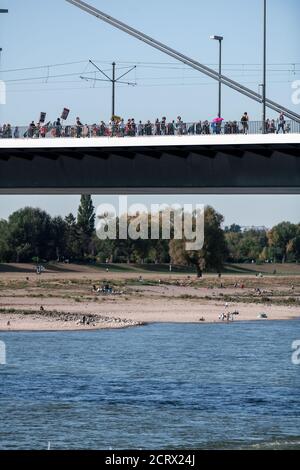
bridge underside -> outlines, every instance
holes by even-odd
[[[221,193],[270,193],[300,193],[300,148],[298,143],[288,144],[223,145],[154,146],[87,147],[25,148],[0,148],[0,194],[70,194],[75,193],[108,194],[137,193],[141,194],[206,193],[216,194]]]

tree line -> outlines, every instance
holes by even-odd
[[[52,217],[45,211],[36,208],[26,207],[11,214],[7,220],[0,220],[0,262],[45,262],[50,261],[136,263],[169,263],[195,267],[199,276],[205,270],[220,271],[225,262],[239,263],[248,262],[300,262],[300,224],[293,224],[289,222],[283,222],[270,229],[252,229],[244,230],[238,225],[234,224],[223,229],[224,217],[208,205],[205,210],[204,247],[199,251],[185,251],[185,240],[153,240],[149,239],[127,240],[100,240],[97,236],[95,230],[95,212],[91,196],[82,195],[76,218],[72,213],[64,217]]]

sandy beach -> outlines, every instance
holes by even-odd
[[[126,328],[154,322],[203,323],[221,322],[219,315],[237,312],[232,321],[252,321],[287,320],[300,318],[300,275],[265,275],[261,277],[247,274],[239,275],[223,275],[221,279],[214,275],[206,275],[201,279],[197,279],[195,275],[164,273],[107,272],[84,266],[72,266],[54,271],[46,271],[40,276],[36,275],[32,265],[18,265],[15,270],[10,264],[8,271],[2,268],[0,275],[0,331],[61,331],[89,330],[105,328]],[[105,285],[110,287],[109,293],[100,291]],[[257,318],[263,313],[268,318],[262,319]]]

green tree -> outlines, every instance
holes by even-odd
[[[80,239],[80,259],[89,259],[91,255],[94,256],[94,246],[92,242],[92,236],[94,232],[95,228],[95,214],[91,196],[89,195],[82,195],[81,198],[77,216],[77,227],[79,231]]]
[[[240,262],[242,261],[241,248],[241,242],[243,238],[243,234],[241,232],[233,231],[229,231],[225,232],[225,238],[228,250],[228,261],[233,262]]]
[[[215,211],[212,207],[209,206],[205,208],[205,214],[204,218],[205,222],[204,229],[204,244],[202,250],[192,251],[186,251],[185,246],[185,240],[178,240],[172,239],[169,244],[170,256],[172,263],[177,264],[185,264],[192,265],[196,267],[198,277],[202,276],[203,270],[215,270],[220,273],[224,260],[227,255],[227,248],[223,230],[222,230],[221,225],[224,219],[222,215]]]
[[[63,218],[59,216],[52,218],[51,223],[52,238],[53,246],[53,257],[55,256],[58,262],[62,257],[64,259],[67,246],[67,223],[62,219]]]
[[[5,220],[0,220],[0,262],[8,262],[10,259],[11,254],[8,241],[9,229],[8,222]]]
[[[290,242],[292,240],[297,236],[297,226],[289,222],[282,222],[271,229],[268,233],[268,238],[269,246],[274,249],[274,254],[276,259],[280,259],[280,261],[285,262],[287,254],[287,249]]]
[[[81,253],[81,234],[77,225],[76,219],[72,213],[70,213],[65,217],[66,229],[66,235],[65,233],[66,240],[66,244],[65,257],[70,260],[77,260],[81,259],[82,254]]]
[[[255,230],[251,229],[244,232],[240,244],[240,248],[241,256],[245,262],[246,261],[258,260],[261,253],[263,249],[267,244],[267,236],[265,230]]]
[[[296,228],[296,236],[291,240],[289,242],[287,246],[287,254],[289,254],[292,258],[294,260],[298,262],[300,262],[300,224],[298,224]]]
[[[241,233],[241,226],[236,224],[233,224],[228,227],[225,227],[225,232],[240,233]]]
[[[87,237],[91,237],[95,229],[95,214],[91,196],[89,195],[82,195],[81,197],[80,204],[78,209],[77,222],[78,227]]]
[[[12,260],[18,262],[25,261],[30,261],[34,258],[49,259],[51,258],[51,218],[46,212],[36,208],[25,207],[25,208],[17,211],[10,215],[8,222],[9,229],[8,238],[8,244],[12,253]]]

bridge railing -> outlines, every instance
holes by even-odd
[[[64,137],[71,138],[110,137],[123,138],[121,137],[171,136],[212,135],[243,134],[262,134],[263,130],[263,123],[260,121],[251,121],[247,122],[235,121],[210,122],[208,121],[188,122],[152,123],[148,121],[147,123],[136,123],[129,125],[126,123],[120,123],[113,122],[108,124],[76,125],[63,124],[58,125],[54,123],[41,124],[26,126],[3,126],[0,130],[0,138],[13,138],[17,139],[40,138],[59,138]],[[283,125],[278,122],[274,121],[265,126],[267,133],[300,133],[300,124],[293,121],[285,121]]]

